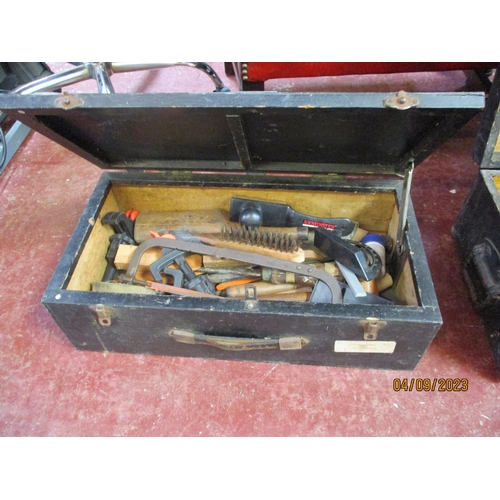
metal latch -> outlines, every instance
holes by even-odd
[[[109,309],[107,308],[102,304],[98,304],[94,306],[91,306],[91,309],[95,311],[97,315],[99,323],[102,326],[110,326],[111,324],[111,317]]]
[[[72,95],[67,92],[63,92],[56,100],[55,103],[56,107],[62,108],[67,110],[83,106],[84,102],[82,98],[77,95]]]
[[[378,318],[368,317],[365,321],[361,321],[360,324],[364,330],[364,340],[376,340],[378,333],[379,329],[383,327],[388,323],[382,321]]]
[[[400,91],[395,95],[390,96],[384,99],[383,103],[385,107],[402,110],[410,109],[419,105],[419,99],[416,97],[409,94],[404,91]]]

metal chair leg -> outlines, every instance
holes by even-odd
[[[114,89],[110,78],[113,73],[158,69],[175,66],[185,66],[193,68],[203,72],[211,79],[215,86],[215,92],[226,92],[230,90],[223,83],[215,71],[207,63],[201,62],[145,63],[119,63],[97,62],[90,62],[79,65],[57,74],[51,75],[28,83],[18,87],[11,92],[17,94],[29,94],[37,92],[46,92],[56,90],[68,85],[91,79],[96,80],[99,93],[114,93]]]

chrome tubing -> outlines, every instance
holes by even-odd
[[[121,73],[135,71],[149,70],[177,66],[187,66],[202,71],[210,77],[216,88],[214,92],[228,92],[229,90],[223,83],[215,71],[207,63],[201,62],[145,63],[120,63],[98,62],[87,62],[59,73],[47,76],[20,86],[10,92],[23,95],[39,92],[48,92],[56,90],[68,85],[91,79],[96,80],[99,93],[110,94],[115,93],[110,77],[114,73]]]
[[[81,65],[74,68],[55,74],[44,77],[22,85],[11,91],[11,93],[24,95],[39,92],[48,92],[59,89],[64,86],[80,82],[91,78],[91,74],[87,65]]]
[[[213,68],[206,63],[202,62],[172,62],[168,63],[111,63],[111,72],[116,73],[157,69],[176,66],[187,66],[201,71],[208,75],[212,80],[216,88],[215,92],[221,92],[230,91],[224,85],[218,75],[213,69]]]
[[[86,63],[90,73],[91,77],[96,81],[99,93],[108,94],[114,94],[115,92],[110,77],[112,73],[109,63]]]

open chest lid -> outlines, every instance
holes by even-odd
[[[473,156],[482,169],[500,169],[500,70],[496,70],[494,80],[486,102],[486,106],[481,121],[480,127],[476,139]]]
[[[171,170],[206,170],[325,173],[400,174],[410,162],[420,163],[484,107],[484,93],[417,93],[413,94],[355,93],[320,93],[231,92],[227,93],[111,94],[68,94],[46,93],[26,95],[0,95],[0,109],[37,131],[100,167],[106,169]]]

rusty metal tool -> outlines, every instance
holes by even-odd
[[[160,234],[155,232],[151,232],[151,236],[172,239],[178,239],[197,243],[201,242],[209,245],[252,252],[295,262],[303,262],[305,259],[305,253],[303,249],[298,246],[298,242],[296,237],[286,233],[267,231],[256,228],[231,227],[226,225],[219,228],[219,233],[214,235],[192,234],[185,231],[176,231]]]
[[[329,293],[329,303],[342,303],[342,293],[338,281],[325,271],[302,263],[295,263],[275,258],[244,251],[225,248],[214,247],[209,245],[178,240],[170,240],[162,238],[152,238],[145,241],[138,246],[132,257],[127,272],[119,277],[119,281],[123,283],[133,283],[142,256],[144,252],[153,247],[169,248],[175,250],[180,250],[186,252],[212,256],[216,258],[223,258],[236,260],[263,267],[269,267],[298,274],[315,277],[324,284]],[[206,297],[211,297],[212,295],[205,294]]]
[[[267,248],[282,252],[296,252],[299,248],[298,239],[296,235],[291,235],[281,231],[272,231],[263,230],[259,228],[250,226],[229,225],[225,225],[221,228],[220,237],[222,240],[236,243],[243,243],[248,245]],[[307,239],[307,232],[304,238]]]

